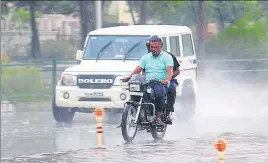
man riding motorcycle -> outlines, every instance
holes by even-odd
[[[168,116],[168,120],[172,120],[170,118],[170,112],[174,112],[174,106],[176,98],[176,88],[178,85],[177,79],[175,79],[180,73],[179,67],[180,65],[177,60],[175,56],[172,53],[168,52],[167,53],[171,55],[173,60],[174,65],[173,68],[173,74],[171,82],[170,80],[170,85],[168,89],[167,100],[167,105],[168,110],[167,114]],[[159,36],[153,35],[151,35],[146,43],[146,46],[149,54],[151,52],[150,47],[150,42],[157,38]]]
[[[161,111],[163,111],[165,103],[165,101],[164,101],[168,91],[168,87],[170,86],[170,81],[172,80],[173,72],[173,65],[174,65],[172,57],[167,53],[163,51],[162,50],[163,42],[161,38],[157,36],[156,36],[150,39],[150,52],[146,54],[140,59],[139,64],[135,69],[129,76],[125,77],[125,79],[129,79],[132,75],[141,73],[144,69],[146,80],[156,79],[161,81],[161,83],[155,85],[152,89],[156,104],[156,116],[155,121],[161,124],[162,123],[161,118]]]

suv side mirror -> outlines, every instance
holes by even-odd
[[[83,57],[83,51],[79,50],[77,50],[76,55],[76,60],[81,61]]]

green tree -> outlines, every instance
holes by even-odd
[[[233,24],[227,26],[225,31],[221,33],[217,36],[210,40],[207,44],[207,52],[210,54],[221,54],[221,56],[226,58],[231,57],[238,58],[243,57],[263,57],[267,53],[268,47],[268,34],[267,36],[268,28],[268,18],[262,19],[261,15],[263,15],[262,9],[263,8],[259,7],[258,12],[248,11],[244,17],[238,20]]]
[[[95,21],[93,12],[89,12],[92,11],[89,7],[94,5],[94,3],[92,3],[89,1],[79,1],[80,11],[79,9],[80,16],[81,32],[81,47],[82,49],[87,35],[89,31],[93,30],[95,27],[92,25],[95,24]]]
[[[42,13],[47,14],[58,14],[71,15],[75,17],[80,17],[81,31],[80,29],[81,37],[81,43],[80,41],[81,48],[83,47],[85,39],[87,35],[91,30],[95,29],[95,2],[93,1],[46,1],[42,2],[39,2],[38,8]],[[109,7],[109,6],[111,2],[109,1],[102,1],[102,6],[105,7],[103,11],[106,11],[105,8]],[[106,16],[105,12],[104,12],[103,15],[103,19],[105,15]]]
[[[9,12],[7,16],[5,17],[8,18],[10,20],[9,24],[9,28],[10,28],[18,33],[21,38],[23,36],[22,31],[29,30],[30,30],[31,20],[31,15],[30,11],[26,10],[25,10],[22,8],[12,7],[14,8],[9,8]],[[14,40],[15,37],[17,37],[17,35],[10,35],[7,41],[7,54],[10,55],[16,54],[23,49],[24,52],[23,52],[25,55],[25,51],[29,55],[31,54],[29,49],[29,45],[22,43],[24,42],[19,42],[19,44],[17,40]],[[39,12],[35,12],[35,16],[38,17],[40,17],[40,13]]]
[[[59,14],[68,15],[79,12],[78,11],[79,9],[79,5],[78,1],[43,1],[38,4],[38,10],[43,13],[46,14]],[[80,15],[76,14],[75,16],[79,16]]]
[[[36,14],[35,16],[36,9],[36,5],[37,1],[31,1],[29,2],[30,7],[31,29],[32,33],[31,48],[31,54],[34,59],[38,59],[39,58],[40,60],[41,56],[40,49],[40,44],[38,31],[36,25],[37,27],[36,20]]]
[[[134,24],[146,24],[146,23],[149,19],[156,20],[160,20],[160,22],[163,22],[172,12],[172,14],[176,13],[176,6],[178,6],[182,3],[181,2],[175,1],[129,1],[127,2],[131,13]],[[139,20],[135,20],[134,15],[136,13],[137,13],[139,18]]]
[[[256,1],[235,1],[231,2],[223,1],[207,1],[207,5],[214,10],[212,13],[215,17],[217,19],[213,19],[220,25],[220,29],[222,32],[226,28],[226,24],[229,23],[229,24],[233,24],[238,20],[244,17],[244,16],[248,11],[257,12],[258,10],[259,3]]]
[[[37,2],[35,1],[6,1],[8,2],[12,2],[16,7],[16,12],[17,10],[15,17],[16,20],[20,20],[20,22],[24,22],[24,23],[30,20],[32,36],[31,45],[31,56],[35,59],[40,58],[41,56],[40,49],[39,36],[36,23],[36,8]],[[29,12],[28,12],[24,10],[29,10]]]
[[[7,3],[9,2],[5,1],[1,1],[1,19],[4,19],[4,16],[8,14],[8,10]]]

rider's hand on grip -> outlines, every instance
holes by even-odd
[[[128,82],[131,77],[130,76],[126,76],[122,78],[121,81],[126,82]]]
[[[166,85],[170,83],[169,82],[168,80],[162,80],[161,83]]]

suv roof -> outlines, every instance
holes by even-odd
[[[191,29],[189,27],[185,26],[166,25],[130,25],[128,26],[118,26],[114,27],[102,28],[91,31],[88,35],[141,35],[139,36],[146,35],[161,35],[176,34],[187,33],[191,32]]]

